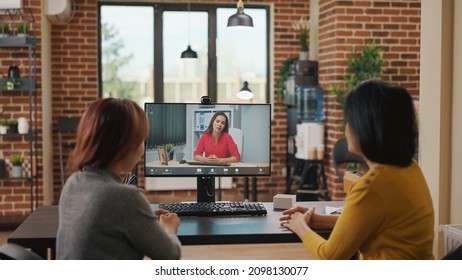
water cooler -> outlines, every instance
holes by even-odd
[[[291,188],[294,183],[297,185],[295,192],[299,201],[306,200],[317,200],[321,197],[325,199],[327,196],[327,188],[323,163],[324,153],[324,132],[323,90],[318,84],[318,63],[315,61],[295,61],[292,66],[291,74],[286,82],[286,90],[285,101],[288,113],[288,134],[287,173],[288,177],[286,189],[286,193],[295,193]]]

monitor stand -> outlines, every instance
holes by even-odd
[[[215,202],[215,177],[211,176],[207,177],[197,177],[197,202]]]

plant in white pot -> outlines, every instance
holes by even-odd
[[[167,143],[169,144],[165,144],[164,147],[168,155],[169,160],[172,160],[174,155],[174,145],[171,143]]]
[[[10,159],[12,166],[12,176],[10,177],[19,178],[23,176],[23,168],[22,163],[23,165],[23,159],[21,154],[17,154],[17,153],[11,155]]]
[[[310,25],[309,21],[304,17],[303,16],[297,21],[292,23],[293,30],[294,29],[297,33],[297,37],[299,40],[300,45],[301,49],[299,57],[299,60],[308,60],[308,37],[309,33]]]
[[[0,134],[4,135],[8,133],[7,132],[9,125],[9,121],[5,119],[0,122]]]
[[[19,37],[26,37],[28,34],[29,30],[28,23],[24,21],[21,21],[16,24],[16,36]]]
[[[4,37],[8,37],[10,33],[11,29],[10,31],[10,25],[8,23],[4,22],[0,22],[0,38]]]

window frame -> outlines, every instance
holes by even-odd
[[[154,28],[154,40],[153,44],[154,48],[154,59],[153,63],[154,67],[153,75],[154,82],[154,93],[153,100],[160,103],[164,102],[164,75],[163,52],[163,12],[168,11],[189,11],[199,11],[208,13],[208,56],[207,85],[208,94],[214,102],[218,102],[217,97],[218,80],[217,73],[217,48],[216,44],[217,32],[217,8],[236,8],[235,4],[216,4],[190,3],[188,8],[188,3],[132,3],[110,2],[98,2],[98,26],[97,30],[98,38],[98,96],[102,98],[102,63],[101,10],[103,6],[151,6],[154,11]],[[271,10],[269,5],[258,5],[246,4],[246,8],[256,8],[266,10],[267,17],[266,18],[267,31],[266,38],[267,53],[266,58],[266,96],[266,103],[271,103],[270,84],[271,80],[270,65],[271,65],[270,56],[270,39],[271,31],[270,24]]]

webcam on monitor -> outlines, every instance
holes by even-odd
[[[202,96],[201,99],[201,104],[204,105],[211,105],[212,103],[212,98],[209,96]]]

